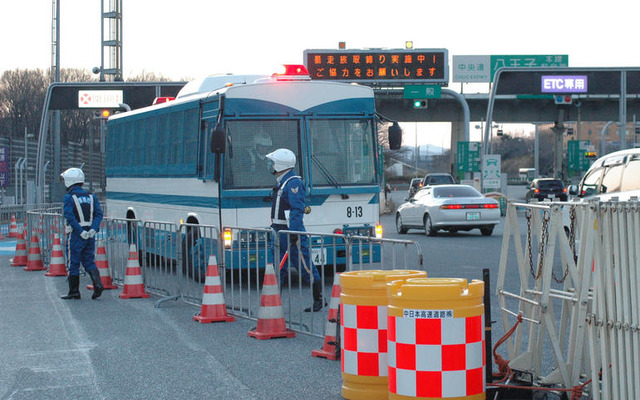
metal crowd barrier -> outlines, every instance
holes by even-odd
[[[38,240],[42,259],[45,266],[49,265],[54,242],[54,235],[58,235],[63,250],[66,248],[65,221],[62,215],[62,206],[57,206],[44,209],[40,209],[27,211],[26,228],[26,234],[24,238],[27,249],[31,246],[31,240],[34,235]]]
[[[31,210],[53,210],[50,212],[57,212],[55,210],[59,209],[61,214],[62,203],[52,203],[50,204],[34,204],[12,205],[0,205],[0,233],[5,237],[8,235],[12,218],[14,216],[19,231],[22,232],[24,228],[24,223],[27,222],[27,212]]]
[[[146,291],[160,297],[155,306],[168,300],[179,299],[199,307],[202,303],[204,285],[211,256],[215,256],[223,288],[226,306],[230,314],[256,321],[261,301],[261,292],[266,266],[272,264],[279,283],[281,273],[280,242],[271,229],[251,229],[239,227],[227,227],[223,236],[215,226],[188,224],[177,225],[169,222],[105,218],[97,238],[105,245],[111,277],[114,282],[123,284],[129,257],[136,257],[141,268]],[[319,312],[304,312],[313,302],[312,285],[304,280],[300,272],[305,266],[300,256],[295,264],[290,256],[286,261],[288,268],[284,286],[281,290],[285,320],[291,330],[323,338],[335,275],[346,270],[371,269],[422,268],[422,256],[419,246],[411,241],[308,232],[280,231],[290,248],[292,236],[306,237],[310,247],[311,268],[317,268],[321,280],[324,308]],[[64,232],[64,221],[59,208],[35,210],[28,213],[27,229],[39,232],[44,257],[50,258],[53,232]],[[129,254],[133,244],[136,252]],[[61,234],[63,243],[66,238]]]

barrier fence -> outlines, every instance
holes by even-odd
[[[415,242],[404,240],[378,239],[370,237],[306,232],[280,231],[277,238],[271,229],[227,227],[223,236],[215,226],[124,219],[104,218],[101,229],[96,237],[105,247],[109,272],[113,282],[123,284],[132,247],[136,250],[134,254],[141,268],[144,284],[147,291],[159,297],[156,307],[169,300],[180,300],[197,306],[202,305],[204,284],[210,256],[216,256],[227,310],[230,314],[257,321],[261,302],[261,290],[267,263],[272,264],[279,281],[282,265],[287,265],[281,296],[285,320],[289,329],[323,338],[334,278],[338,273],[348,270],[377,269],[422,269],[422,252]],[[61,205],[53,205],[26,212],[27,230],[35,233],[38,237],[45,265],[49,265],[54,234],[58,232],[64,249],[66,242]],[[317,269],[322,285],[322,302],[325,307],[319,312],[304,312],[314,303],[312,283],[305,280],[300,272],[304,267]],[[284,237],[284,242],[290,249],[293,236],[301,242],[309,242],[310,266],[301,257],[288,257],[282,264],[280,257],[280,237]]]
[[[515,334],[507,340],[509,367],[515,373],[514,377],[537,385],[568,390],[584,386],[586,391],[595,399],[640,398],[640,347],[639,342],[640,305],[638,281],[640,277],[640,265],[637,261],[640,251],[638,200],[627,202],[551,203],[520,204],[511,202],[508,207],[496,293],[499,299],[504,330],[508,331],[516,323]],[[516,215],[518,209],[524,210],[527,226],[525,238],[521,237]],[[520,287],[505,287],[506,274],[518,274]],[[546,365],[541,361],[550,359],[544,352],[553,353],[553,365]],[[520,318],[523,322],[518,324],[515,317]]]

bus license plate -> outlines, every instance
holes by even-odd
[[[480,220],[480,213],[478,212],[467,212],[466,215],[466,219],[469,220]]]
[[[311,248],[311,260],[313,264],[318,265],[325,265],[327,260],[327,248]]]

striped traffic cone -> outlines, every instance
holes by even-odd
[[[105,290],[117,289],[119,287],[113,283],[107,258],[105,245],[102,239],[98,241],[98,246],[96,251],[95,260],[96,265],[100,274],[100,277],[103,288]],[[90,284],[85,287],[90,290],[93,290],[93,284]]]
[[[35,232],[31,237],[30,244],[28,252],[28,257],[27,266],[23,269],[26,271],[39,271],[46,270],[42,258],[40,249],[39,240]]]
[[[130,245],[129,256],[124,281],[123,292],[118,296],[123,299],[138,298],[147,298],[151,296],[145,291],[140,265],[139,267],[137,248],[132,244]]]
[[[23,233],[18,233],[18,239],[16,245],[16,249],[14,257],[10,265],[15,267],[22,266],[26,266],[28,261],[27,253],[26,244]]]
[[[334,280],[331,297],[327,321],[325,328],[325,334],[324,343],[322,349],[313,350],[311,354],[314,357],[320,357],[332,360],[337,360],[340,355],[340,348],[337,340],[337,336],[339,327],[338,322],[339,322],[338,313],[340,302],[340,296],[341,292],[339,274],[336,274]]]
[[[18,234],[19,234],[16,220],[15,215],[12,215],[11,217],[11,221],[10,226],[9,233],[8,237],[14,238],[18,238]]]
[[[53,243],[50,262],[49,265],[49,270],[45,274],[45,276],[67,276],[67,272],[66,268],[64,255],[62,249],[61,241],[59,235],[56,233],[53,238]]]
[[[267,263],[265,271],[260,307],[258,313],[258,321],[256,327],[248,331],[248,335],[257,339],[288,338],[294,338],[296,333],[288,329],[287,330],[283,312],[281,299],[274,270],[273,264]]]
[[[226,305],[224,298],[223,291],[218,268],[216,256],[210,255],[202,300],[202,305],[200,313],[193,316],[194,320],[201,323],[222,322],[233,322],[235,318],[227,314]]]

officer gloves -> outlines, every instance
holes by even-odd
[[[95,236],[96,232],[94,229],[90,229],[89,231],[82,231],[80,235],[82,239],[87,240],[90,238],[92,238]]]

